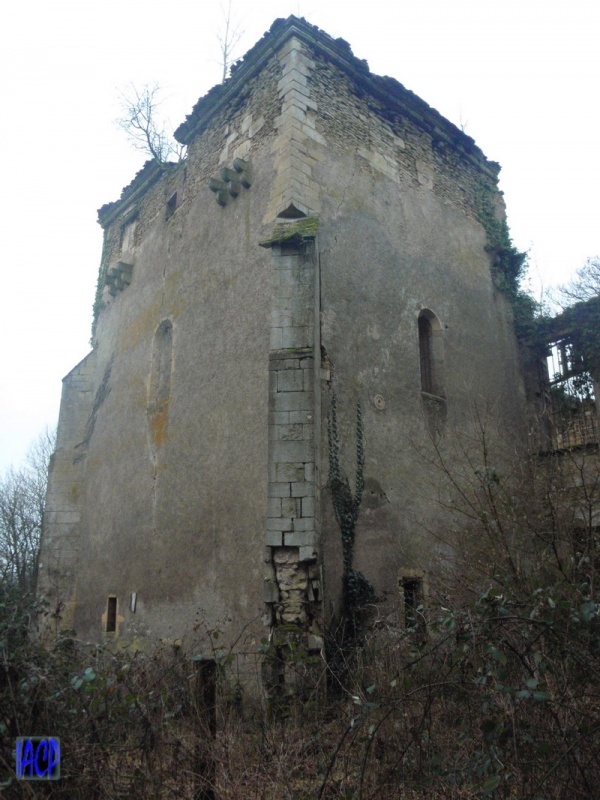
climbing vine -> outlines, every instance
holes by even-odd
[[[476,195],[476,210],[477,218],[485,230],[488,242],[486,248],[491,257],[491,268],[494,285],[506,295],[513,309],[516,333],[519,339],[531,334],[538,304],[520,285],[526,271],[527,261],[527,254],[520,251],[513,245],[508,226],[505,218],[498,219],[494,206],[495,189],[484,183],[480,183]]]
[[[364,448],[361,404],[357,402],[356,419],[356,472],[354,493],[351,488],[349,480],[340,467],[340,442],[337,423],[337,399],[335,391],[331,391],[331,408],[328,427],[329,459],[329,483],[334,511],[341,533],[343,561],[343,608],[347,621],[351,623],[351,630],[355,633],[359,615],[363,612],[368,604],[376,601],[376,594],[372,585],[364,575],[353,567],[356,526],[358,521],[364,486]]]

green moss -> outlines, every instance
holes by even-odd
[[[308,239],[314,239],[318,232],[319,221],[318,217],[314,216],[296,220],[291,223],[285,223],[276,225],[270,238],[260,243],[261,247],[269,247],[274,244],[283,243],[302,243]]]
[[[102,310],[106,305],[102,297],[106,283],[106,275],[108,271],[108,263],[103,254],[98,273],[98,279],[96,283],[96,293],[94,297],[94,304],[92,308],[93,313],[92,320],[92,335],[89,343],[94,346],[94,338],[96,334],[96,327],[98,323],[98,318]]]

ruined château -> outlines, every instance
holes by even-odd
[[[230,645],[244,628],[248,646],[281,626],[295,630],[309,652],[322,650],[325,631],[340,609],[345,571],[361,575],[388,614],[399,613],[425,594],[447,552],[435,532],[448,531],[448,516],[436,497],[431,458],[451,435],[470,435],[475,411],[489,410],[510,448],[525,438],[525,395],[510,303],[495,281],[485,213],[502,222],[505,208],[497,184],[499,166],[487,160],[472,139],[394,79],[373,75],[344,42],[293,16],[277,22],[235,67],[230,78],[200,99],[175,136],[188,147],[186,160],[176,164],[147,163],[118,199],[98,211],[104,237],[91,353],[65,377],[56,450],[51,471],[39,587],[63,625],[93,643],[111,636],[124,643],[182,639],[198,622],[219,628]],[[349,563],[331,492],[339,490],[338,508],[363,493]]]

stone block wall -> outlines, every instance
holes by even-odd
[[[266,606],[265,624],[272,627],[281,625],[294,626],[305,633],[304,647],[319,649],[322,644],[321,633],[319,544],[320,526],[317,481],[318,470],[315,431],[320,429],[315,391],[315,297],[317,278],[313,241],[301,244],[272,246],[271,337],[269,359],[269,421],[268,504],[265,537],[266,544],[264,597]]]

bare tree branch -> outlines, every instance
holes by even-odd
[[[584,266],[577,270],[576,275],[568,284],[560,287],[559,291],[561,300],[565,306],[571,305],[577,302],[586,301],[596,297],[600,296],[600,256],[596,256],[588,258]]]
[[[185,147],[179,144],[168,134],[164,123],[160,120],[158,110],[161,102],[159,96],[161,91],[158,83],[144,85],[141,90],[132,83],[127,91],[121,94],[121,103],[123,116],[116,120],[117,125],[124,131],[132,144],[135,148],[144,152],[161,165],[173,159],[182,160],[185,153]]]
[[[220,46],[222,73],[222,84],[226,81],[232,64],[235,59],[234,52],[242,37],[244,32],[239,25],[235,25],[232,20],[232,0],[227,0],[227,7],[220,5],[224,20],[224,27],[223,32],[216,35]]]
[[[29,452],[26,466],[18,470],[10,469],[0,480],[0,579],[3,591],[14,590],[22,597],[32,592],[36,583],[39,551],[48,475],[49,462],[55,446],[55,433],[46,429],[35,442]]]

